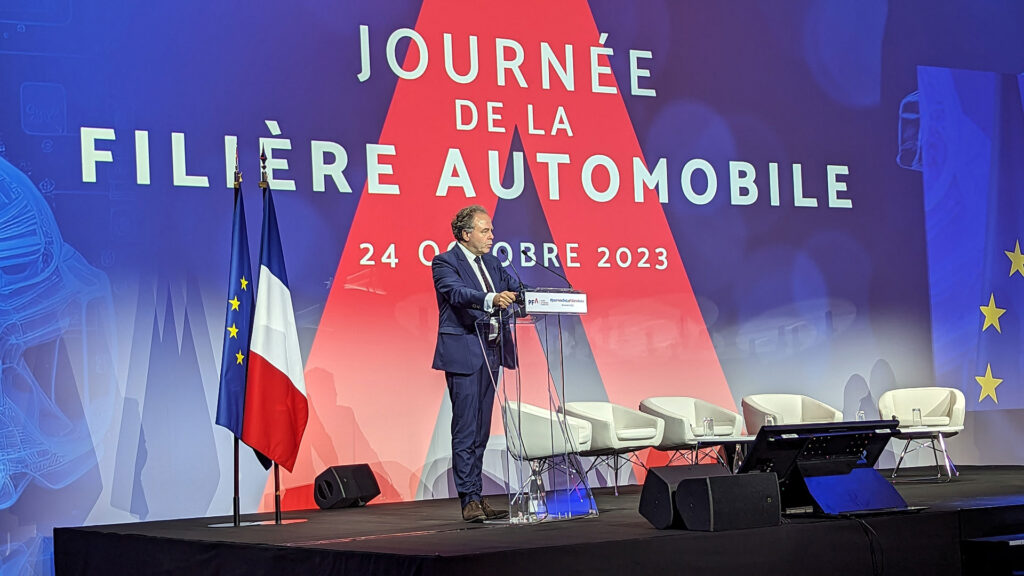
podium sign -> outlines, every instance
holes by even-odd
[[[536,314],[568,314],[579,315],[587,313],[587,294],[572,290],[552,289],[535,289],[524,291],[523,295],[526,313],[531,315]]]

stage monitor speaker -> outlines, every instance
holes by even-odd
[[[657,529],[684,528],[682,520],[676,508],[675,501],[676,488],[683,479],[729,475],[728,469],[718,464],[701,464],[697,465],[689,465],[654,467],[649,469],[643,486],[638,511]]]
[[[715,477],[683,479],[676,487],[675,503],[686,529],[702,531],[721,531],[781,525],[781,510],[777,477],[773,472]]]
[[[314,485],[314,500],[321,509],[330,509],[364,505],[380,494],[379,486],[371,469],[367,464],[346,465],[332,466],[316,477]]]

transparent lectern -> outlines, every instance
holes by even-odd
[[[510,524],[525,524],[597,516],[598,511],[577,453],[590,447],[590,423],[565,415],[561,400],[564,396],[564,378],[562,338],[562,320],[564,316],[586,314],[586,295],[573,290],[557,289],[532,289],[522,293],[525,316],[509,314],[477,322],[477,333],[492,375],[504,427],[507,448],[505,477],[509,500]],[[501,370],[494,362],[507,366]]]

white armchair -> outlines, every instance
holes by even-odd
[[[842,412],[826,404],[807,396],[795,394],[757,394],[743,397],[741,401],[742,409],[748,434],[755,435],[765,423],[766,417],[770,415],[776,425],[789,424],[838,422],[843,420]]]
[[[894,437],[906,441],[891,476],[895,479],[907,453],[927,447],[932,450],[937,472],[933,479],[942,480],[945,468],[945,482],[958,475],[956,468],[948,454],[945,439],[955,435],[964,429],[965,410],[966,402],[963,394],[959,389],[940,387],[920,387],[889,390],[882,394],[878,401],[880,419],[897,419],[900,424]],[[915,421],[915,409],[920,410],[920,422]],[[943,456],[943,464],[939,465],[938,456],[940,452]]]
[[[592,456],[596,457],[587,472],[591,470],[601,461],[608,462],[612,466],[616,496],[618,484],[618,475],[621,468],[619,456],[625,454],[629,455],[641,449],[659,445],[663,438],[665,422],[659,418],[609,402],[569,402],[564,405],[565,414],[590,422],[592,429],[590,449],[580,451],[580,456]],[[631,460],[640,465],[645,465],[637,459],[627,457],[627,461]]]
[[[513,457],[519,460],[537,460],[589,450],[591,445],[592,427],[588,421],[566,415],[563,422],[560,415],[548,409],[508,400],[504,407],[506,422],[506,439],[508,448]]]
[[[704,418],[714,418],[714,436],[738,436],[742,433],[743,422],[739,414],[700,399],[685,397],[651,397],[640,402],[640,411],[660,418],[665,422],[664,432],[661,443],[656,446],[660,450],[677,450],[694,447],[704,436]]]

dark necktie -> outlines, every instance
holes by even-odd
[[[488,293],[495,293],[494,287],[493,287],[483,266],[482,257],[478,255],[475,260],[485,287]]]

